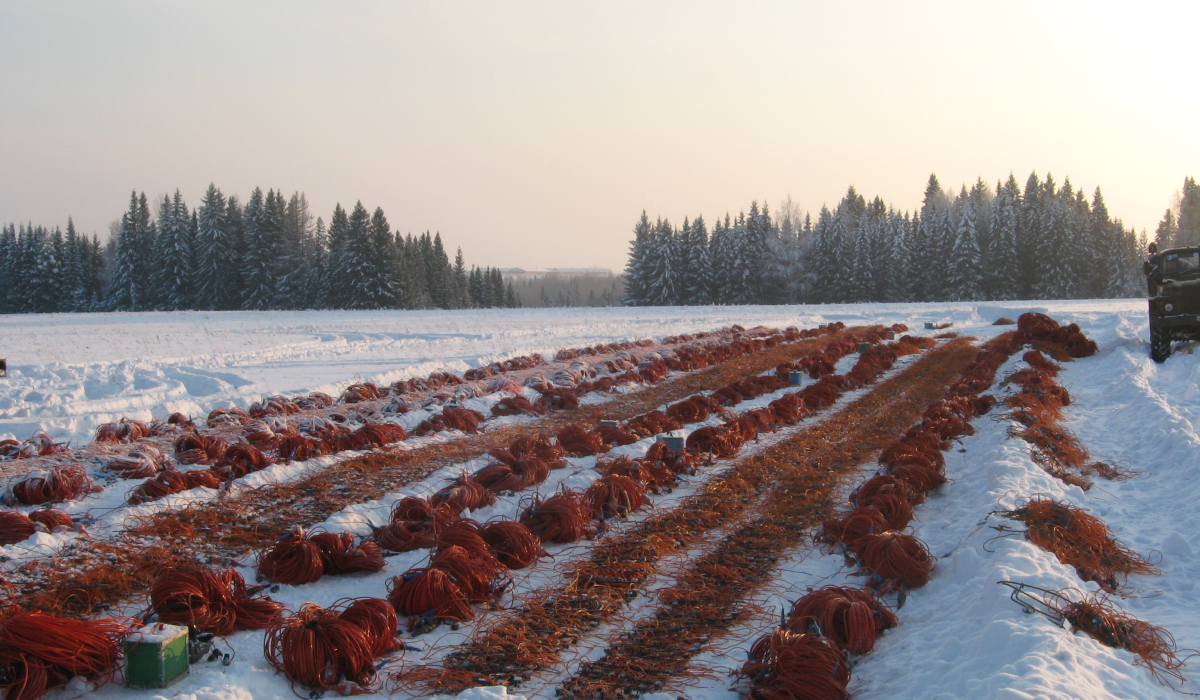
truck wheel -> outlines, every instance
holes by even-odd
[[[1167,332],[1151,325],[1151,344],[1150,353],[1152,360],[1158,363],[1163,363],[1170,357],[1172,350],[1172,345],[1170,337]]]

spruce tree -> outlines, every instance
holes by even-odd
[[[1181,246],[1200,246],[1200,190],[1194,178],[1189,176],[1185,178],[1179,208],[1177,239],[1174,245]]]
[[[705,305],[710,303],[713,282],[711,261],[709,255],[709,237],[703,215],[698,215],[692,225],[691,234],[686,252],[688,259],[688,270],[689,274],[684,287],[685,303],[691,305]]]
[[[1021,290],[1017,245],[1017,234],[1020,216],[1020,188],[1011,172],[1009,179],[997,189],[997,196],[992,208],[991,233],[984,272],[986,298],[1000,300],[1012,300],[1018,298]]]
[[[241,267],[245,285],[241,304],[243,309],[263,310],[272,308],[275,300],[275,288],[273,250],[271,224],[268,220],[266,197],[260,188],[256,187],[252,192],[244,210],[244,245],[245,251],[241,261]],[[272,191],[272,203],[275,198]]]
[[[1178,237],[1178,224],[1174,213],[1171,209],[1167,209],[1162,220],[1159,223],[1156,229],[1156,235],[1155,240],[1157,245],[1160,250],[1165,250],[1176,246],[1176,241]]]
[[[977,239],[974,203],[968,198],[963,204],[956,233],[955,240],[951,250],[946,292],[950,301],[975,301],[984,299],[980,283],[982,274],[981,267],[981,255]]]

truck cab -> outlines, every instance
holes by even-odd
[[[1151,342],[1151,358],[1156,362],[1164,362],[1171,354],[1173,341],[1200,340],[1200,247],[1175,248],[1159,251],[1152,246],[1147,260],[1144,264],[1149,296],[1148,305]]]

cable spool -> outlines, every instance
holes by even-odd
[[[412,569],[389,580],[388,600],[398,614],[409,616],[424,616],[439,620],[465,621],[474,618],[474,611],[466,595],[449,574],[440,569],[428,567]]]
[[[34,520],[20,512],[9,510],[2,510],[0,514],[0,545],[9,545],[24,541],[33,535],[37,530],[37,526]]]
[[[203,464],[218,460],[229,446],[228,442],[219,437],[210,435],[200,435],[193,432],[187,432],[176,438],[173,445],[176,461],[181,464]]]
[[[257,556],[259,572],[269,582],[295,585],[311,583],[319,580],[326,570],[321,548],[305,535],[303,529],[297,526],[274,544],[263,549]]]
[[[465,510],[472,511],[495,504],[495,495],[483,486],[477,483],[464,474],[453,482],[436,493],[428,500],[435,509],[445,505],[451,512],[458,514]]]
[[[161,575],[151,590],[151,606],[162,622],[194,626],[201,631],[223,637],[233,633],[235,629],[264,629],[281,616],[285,606],[265,598],[253,599],[249,597],[243,577],[232,568],[220,574],[208,568],[197,567]]]
[[[873,498],[870,506],[880,511],[883,515],[887,523],[886,530],[897,531],[904,529],[913,518],[913,510],[911,505],[904,499],[894,494],[879,494]]]
[[[915,537],[893,532],[865,535],[859,539],[856,549],[856,555],[863,568],[870,571],[883,582],[894,581],[908,589],[918,588],[929,581],[934,565],[934,560],[924,543]]]
[[[588,430],[575,424],[570,424],[557,431],[556,438],[559,445],[568,453],[574,456],[590,456],[609,450],[604,440],[600,433]]]
[[[398,624],[396,610],[385,600],[374,598],[353,599],[339,616],[342,620],[354,623],[366,632],[373,656],[380,657],[404,647],[403,643],[397,637]],[[344,601],[338,601],[334,607],[338,606]]]
[[[564,490],[544,500],[535,496],[532,505],[524,509],[519,521],[543,542],[566,544],[575,542],[593,533],[590,514],[579,493]]]
[[[389,524],[375,530],[372,535],[372,539],[382,549],[394,552],[404,552],[433,547],[436,543],[438,528],[433,521],[394,521]]]
[[[78,620],[34,612],[14,612],[0,623],[0,667],[4,672],[0,677],[0,688],[6,689],[6,700],[35,700],[49,689],[64,685],[72,678],[78,676],[87,680],[109,679],[116,670],[124,637],[140,624],[135,619],[113,618],[94,620]]]
[[[503,566],[489,553],[482,557],[474,555],[461,547],[452,545],[438,550],[430,558],[430,568],[441,570],[449,575],[469,601],[476,603],[485,603],[498,598],[497,581],[506,572]]]
[[[819,540],[830,544],[839,543],[844,545],[848,549],[853,550],[861,538],[869,534],[884,532],[888,530],[886,517],[876,507],[866,506],[824,520],[818,535]]]
[[[792,632],[807,633],[815,625],[819,632],[845,650],[855,655],[863,655],[872,651],[876,638],[885,630],[895,627],[898,623],[896,615],[869,590],[834,586],[827,586],[808,593],[796,602],[789,614],[788,625]]]
[[[504,519],[489,521],[482,526],[482,536],[499,562],[511,570],[520,570],[529,566],[545,553],[538,538],[521,522]]]
[[[272,459],[255,447],[246,443],[237,443],[230,446],[213,466],[213,470],[224,476],[235,479],[243,477],[250,473],[264,469],[274,463]]]
[[[30,512],[28,517],[36,523],[40,523],[49,531],[53,532],[57,528],[71,528],[73,523],[69,514],[59,509],[45,508]]]
[[[835,645],[826,638],[810,634],[797,634],[779,627],[773,632],[762,637],[751,646],[748,659],[739,673],[751,679],[750,695],[768,700],[850,700],[846,688],[850,679],[850,666]]]
[[[375,637],[355,622],[356,616],[344,620],[335,610],[322,608],[312,603],[305,603],[296,614],[279,620],[268,628],[264,641],[264,656],[273,667],[292,681],[316,690],[329,690],[341,685],[343,678],[364,686],[371,684],[375,679],[374,656]]]
[[[443,527],[437,537],[436,545],[439,549],[443,549],[454,546],[460,547],[472,556],[485,559],[491,559],[490,547],[483,536],[483,526],[476,521],[464,518],[458,518]]]
[[[38,505],[50,502],[76,500],[90,493],[94,483],[81,465],[70,465],[49,470],[30,473],[11,487],[14,498],[25,505]]]
[[[645,496],[645,487],[628,476],[611,474],[598,479],[586,489],[583,496],[593,516],[602,519],[615,516],[626,517],[630,512],[638,510],[642,507]]]
[[[339,533],[321,532],[310,536],[309,540],[320,549],[325,574],[334,575],[365,571],[370,572],[383,570],[384,560],[379,545],[370,541],[365,541],[355,547],[354,535],[350,533]]]

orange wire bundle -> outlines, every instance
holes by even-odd
[[[483,526],[475,520],[463,518],[457,518],[444,526],[437,535],[436,545],[440,550],[453,546],[461,547],[473,556],[483,558],[487,558],[491,556],[489,545],[483,536]]]
[[[325,563],[320,546],[305,535],[303,529],[298,526],[275,543],[262,550],[257,556],[259,572],[269,582],[295,585],[315,582],[321,578],[325,571]]]
[[[895,627],[898,623],[897,617],[874,593],[867,589],[827,586],[808,593],[796,602],[789,614],[788,625],[793,632],[800,633],[815,631],[828,638],[840,647],[853,654],[864,655],[873,649],[876,638],[885,630]],[[814,624],[817,630],[809,630]]]
[[[771,633],[762,637],[751,646],[748,659],[739,673],[751,680],[750,696],[766,700],[848,700],[850,696],[846,690],[850,677],[850,665],[839,649],[828,639],[813,634],[797,634],[779,627]]]
[[[218,436],[200,435],[190,431],[179,436],[174,443],[174,449],[176,460],[181,464],[196,464],[207,463],[220,458],[228,447],[228,442]]]
[[[192,625],[201,631],[224,637],[233,633],[235,629],[264,629],[281,616],[285,606],[265,598],[250,599],[243,577],[231,568],[220,574],[208,568],[197,567],[160,575],[151,590],[151,605],[161,621],[173,624]]]
[[[0,545],[8,545],[23,541],[31,536],[38,530],[34,520],[20,512],[9,510],[0,511]]]
[[[511,520],[504,519],[490,521],[484,524],[481,532],[482,536],[499,562],[508,568],[514,570],[526,568],[536,561],[538,557],[546,554],[539,540],[524,524]]]
[[[1134,663],[1150,670],[1158,681],[1165,683],[1164,675],[1172,677],[1181,682],[1185,680],[1182,674],[1183,661],[1177,657],[1175,641],[1165,629],[1136,618],[1120,610],[1105,593],[1096,592],[1078,602],[1070,602],[1061,612],[1074,630],[1081,631],[1101,643],[1114,648],[1126,649],[1136,656]],[[1065,598],[1071,591],[1058,591],[1060,597]]]
[[[594,533],[588,508],[579,493],[564,490],[544,500],[537,496],[529,507],[523,510],[519,520],[524,525],[543,542],[556,543],[572,543]]]
[[[377,657],[383,656],[403,647],[403,643],[397,637],[398,624],[396,611],[386,600],[375,598],[359,598],[352,601],[339,616],[343,620],[354,623],[366,632],[373,655]]]
[[[291,680],[309,688],[324,690],[343,688],[346,680],[362,686],[370,685],[375,679],[374,657],[378,642],[375,632],[360,626],[365,621],[361,611],[346,619],[336,610],[323,608],[306,602],[296,614],[279,620],[268,628],[264,641],[264,656],[273,667]]]
[[[583,497],[587,502],[593,516],[602,519],[614,516],[626,517],[630,512],[640,509],[645,498],[645,487],[628,476],[609,474],[597,480],[585,490]]]
[[[384,560],[379,545],[371,541],[365,541],[355,547],[354,535],[350,533],[340,533],[322,532],[310,535],[310,540],[319,548],[324,565],[324,574],[335,575],[363,571],[371,572],[383,570]]]
[[[0,687],[6,689],[5,700],[35,700],[49,689],[63,685],[76,676],[89,680],[109,679],[116,670],[125,636],[139,624],[136,620],[120,618],[92,620],[77,620],[40,613],[16,611],[0,621],[0,667],[3,671]]]
[[[468,475],[464,474],[453,482],[436,493],[428,500],[434,508],[445,507],[455,514],[461,513],[464,509],[472,511],[492,505],[496,502],[495,495],[482,485],[472,480]]]
[[[1103,521],[1073,506],[1047,499],[1034,498],[1006,515],[1026,524],[1026,536],[1031,542],[1052,553],[1065,565],[1073,566],[1083,580],[1095,582],[1109,591],[1116,591],[1118,587],[1117,574],[1132,574],[1153,575],[1161,573],[1144,558],[1114,538]]]
[[[29,474],[12,486],[13,496],[20,502],[26,505],[38,505],[49,502],[57,501],[76,500],[92,491],[93,482],[82,466],[77,464]]]
[[[98,426],[95,438],[95,442],[121,442],[126,443],[149,437],[152,433],[144,421],[125,418],[121,418],[119,422],[113,423],[104,423]]]
[[[439,620],[465,621],[474,618],[474,611],[465,593],[447,572],[434,567],[414,568],[389,580],[388,600],[398,614],[414,617],[424,616]]]
[[[273,460],[255,447],[247,443],[237,443],[228,447],[219,459],[214,463],[213,470],[223,475],[227,475],[233,478],[240,478],[250,473],[264,469],[273,464]]]
[[[866,535],[884,532],[888,530],[888,521],[881,511],[872,506],[864,506],[840,515],[831,517],[824,520],[818,535],[819,540],[830,544],[839,543],[852,550],[856,547],[860,539]]]
[[[61,510],[50,508],[45,508],[33,511],[28,515],[29,519],[44,526],[48,530],[52,532],[57,528],[61,527],[68,528],[72,528],[72,521],[69,514]]]
[[[182,472],[170,468],[159,473],[155,478],[149,479],[131,491],[127,499],[127,503],[134,505],[159,499],[165,496],[194,488],[204,487],[209,488],[219,488],[223,482],[221,476],[215,472],[207,469]]]
[[[601,434],[595,431],[590,431],[580,426],[573,424],[569,424],[557,432],[556,438],[560,446],[568,453],[575,456],[588,456],[607,451],[608,447]]]
[[[879,579],[881,583],[895,582],[908,589],[920,587],[929,581],[935,563],[925,544],[915,537],[893,532],[865,535],[858,540],[856,555],[862,567]]]

